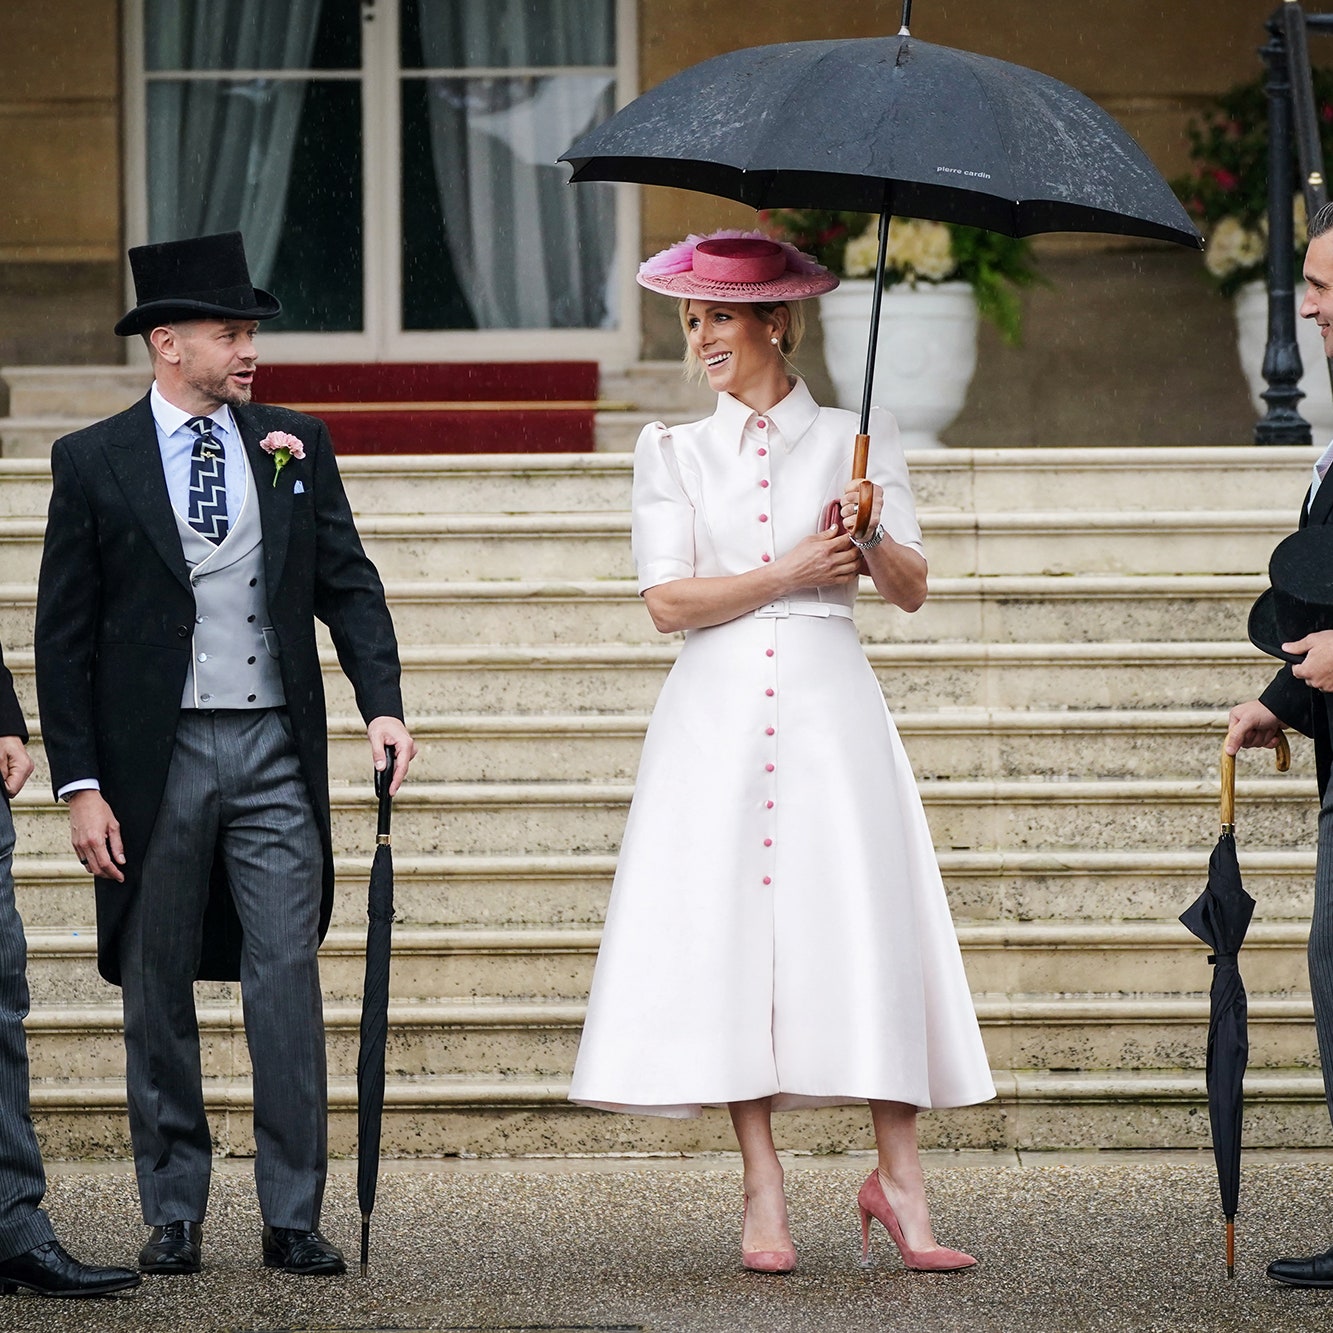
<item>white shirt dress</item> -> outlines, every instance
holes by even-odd
[[[572,1101],[615,1111],[676,1117],[697,1116],[703,1106],[770,1096],[778,1111],[883,1099],[929,1108],[975,1104],[995,1093],[922,805],[907,757],[849,615],[855,584],[808,590],[721,625],[690,631],[652,714],[623,840],[570,1093]],[[632,545],[641,592],[674,579],[741,574],[781,556],[814,531],[849,479],[856,416],[819,407],[801,381],[763,417],[725,393],[711,418],[684,426],[647,425],[635,449]],[[921,537],[895,421],[877,409],[871,420],[870,478],[885,489],[882,523],[895,540],[921,551]]]

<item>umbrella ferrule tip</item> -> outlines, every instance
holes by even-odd
[[[901,37],[910,37],[910,29],[904,24],[900,29],[897,35]]]

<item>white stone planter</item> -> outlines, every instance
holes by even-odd
[[[897,419],[905,448],[942,448],[939,436],[960,414],[976,364],[978,313],[971,286],[963,281],[938,284],[894,285],[883,293],[872,402],[890,410]],[[826,364],[837,393],[838,406],[860,411],[873,291],[871,279],[850,279],[819,298]]]
[[[1302,319],[1297,315],[1297,339],[1303,370],[1299,386],[1305,396],[1297,403],[1298,412],[1311,424],[1314,443],[1322,448],[1333,438],[1333,399],[1322,341],[1314,321]],[[1262,417],[1268,409],[1261,396],[1267,385],[1261,373],[1267,338],[1267,290],[1262,280],[1247,284],[1238,291],[1234,300],[1240,358],[1257,416]],[[1295,300],[1298,311],[1303,294],[1303,287],[1298,277]]]

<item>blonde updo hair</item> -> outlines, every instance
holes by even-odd
[[[780,308],[785,308],[789,316],[786,329],[782,335],[778,350],[785,359],[789,359],[796,351],[804,337],[806,320],[802,301],[784,302],[754,302],[734,303],[750,307],[762,321],[771,324],[774,313]],[[678,316],[685,339],[683,358],[683,372],[686,378],[693,381],[702,381],[705,377],[705,366],[694,354],[689,344],[688,310],[692,300],[700,298],[678,298]]]

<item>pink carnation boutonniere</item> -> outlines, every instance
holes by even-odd
[[[281,470],[294,458],[303,459],[305,455],[304,444],[297,436],[281,431],[272,431],[260,441],[260,447],[275,458],[275,473],[272,485],[276,487]]]

